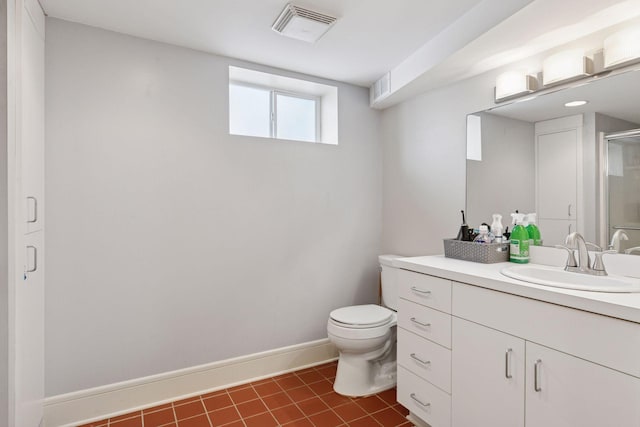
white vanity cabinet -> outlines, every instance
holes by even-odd
[[[398,311],[398,400],[410,410],[413,416],[419,417],[433,427],[563,427],[640,426],[640,324],[611,317],[415,272],[400,271],[401,299]],[[427,306],[423,312],[419,309],[425,302],[425,296],[412,295],[421,281],[439,287],[433,295],[450,295],[450,310],[445,313]],[[430,320],[449,315],[450,323],[450,341],[442,336],[442,325],[437,327],[438,331],[426,331],[411,319],[438,326],[443,324]],[[421,365],[411,355],[432,363]],[[451,407],[449,412],[442,408],[448,401]],[[445,376],[450,371],[450,383]],[[444,359],[450,355],[450,364]]]
[[[397,399],[416,416],[434,426],[450,426],[451,411],[451,281],[431,276],[403,270],[398,270],[399,299],[398,307],[398,345],[397,349],[398,371]]]

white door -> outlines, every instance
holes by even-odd
[[[43,231],[27,234],[24,239],[25,246],[24,250],[25,270],[23,280],[16,285],[16,303],[15,346],[16,350],[15,369],[15,427],[39,427],[43,414],[44,380],[44,296],[43,288],[44,282],[44,268],[43,264],[44,254]]]
[[[476,427],[480,426],[503,427],[515,427],[524,426],[524,381],[525,343],[522,339],[467,321],[454,317],[452,328],[452,427]]]
[[[536,170],[536,189],[538,197],[538,216],[542,219],[553,219],[576,220],[578,214],[577,209],[577,155],[578,133],[577,129],[572,129],[551,133],[538,135],[536,142],[537,161]]]
[[[613,370],[527,341],[526,346],[526,427],[601,427],[605,426],[626,427],[640,427],[640,379]],[[611,351],[624,351],[624,349],[611,349]]]

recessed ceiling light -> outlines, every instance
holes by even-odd
[[[568,102],[563,105],[566,107],[575,107],[582,106],[588,103],[588,101],[580,100],[582,101],[576,101]]]

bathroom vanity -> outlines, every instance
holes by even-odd
[[[434,427],[519,427],[599,427],[603,426],[640,427],[640,293],[616,294],[563,289],[531,284],[503,276],[499,271],[509,263],[479,264],[435,256],[395,259],[399,283],[398,332],[398,401],[411,411],[411,417]]]

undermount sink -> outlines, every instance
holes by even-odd
[[[507,277],[527,282],[546,286],[596,292],[631,293],[640,292],[640,279],[628,277],[611,275],[605,276],[596,276],[580,273],[568,272],[559,267],[555,267],[524,265],[505,267],[500,272]]]

